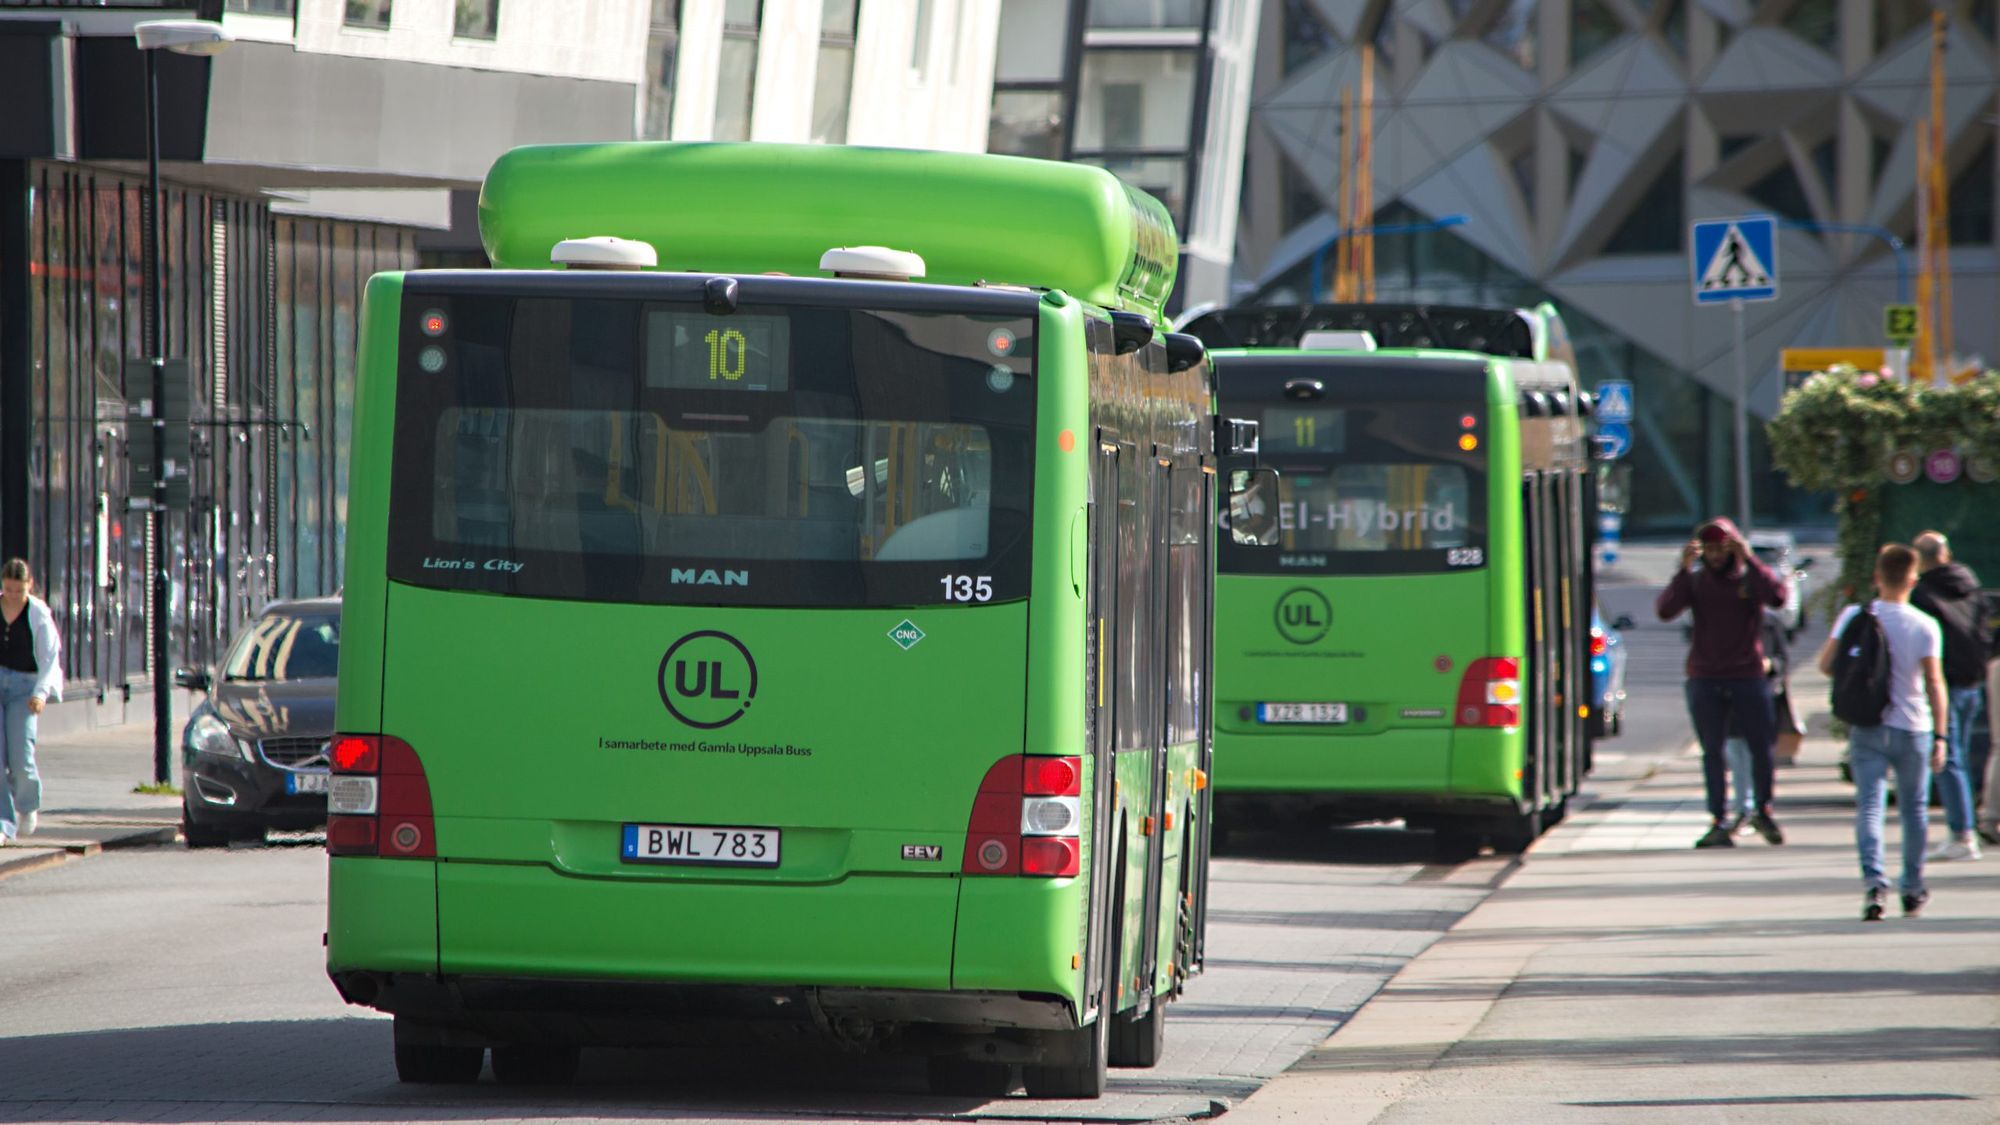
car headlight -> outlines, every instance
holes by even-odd
[[[234,737],[226,724],[212,714],[203,714],[192,721],[187,729],[186,740],[188,747],[198,753],[227,758],[246,759],[250,756],[248,745]]]

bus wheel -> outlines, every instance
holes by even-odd
[[[944,1056],[930,1056],[927,1068],[927,1086],[933,1095],[995,1099],[1007,1096],[1015,1084],[1010,1064]]]
[[[513,1044],[492,1048],[492,1067],[496,1081],[504,1085],[516,1086],[568,1084],[575,1079],[580,1063],[580,1047],[544,1044]]]
[[[1080,1058],[1071,1065],[1045,1066],[1027,1066],[1023,1068],[1023,1084],[1029,1097],[1040,1098],[1096,1099],[1102,1096],[1106,1087],[1110,1028],[1116,1016],[1101,1005],[1097,1018],[1090,1024],[1080,1029],[1044,1032],[1044,1042],[1058,1053]]]
[[[1520,854],[1533,844],[1540,834],[1543,824],[1543,813],[1538,810],[1497,820],[1489,835],[1496,854]]]
[[[1164,998],[1156,997],[1146,1015],[1134,1018],[1122,1016],[1112,1017],[1109,1060],[1110,1065],[1127,1068],[1150,1068],[1157,1065],[1164,1048],[1164,1025],[1166,1005]]]
[[[435,1084],[467,1084],[477,1081],[484,1062],[485,1051],[479,1047],[446,1046],[398,1042],[393,1049],[398,1079],[406,1083]]]

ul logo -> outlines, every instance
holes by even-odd
[[[1326,635],[1330,628],[1331,620],[1330,603],[1321,593],[1309,588],[1296,588],[1285,593],[1278,601],[1275,611],[1275,624],[1280,635],[1292,643],[1300,645],[1312,644]]]
[[[666,651],[659,668],[658,683],[662,701],[674,718],[691,727],[708,730],[724,727],[742,717],[754,699],[758,684],[756,664],[745,644],[721,631],[705,630],[685,634]]]

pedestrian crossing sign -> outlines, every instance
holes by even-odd
[[[1694,300],[1697,305],[1742,301],[1776,300],[1778,292],[1775,219],[1767,215],[1695,222],[1691,228],[1691,266]]]
[[[1593,416],[1599,423],[1629,423],[1633,421],[1634,410],[1631,383],[1623,381],[1607,381],[1596,385],[1596,400]]]

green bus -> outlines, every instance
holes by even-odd
[[[1464,858],[1486,841],[1502,851],[1519,851],[1562,816],[1588,765],[1591,483],[1583,397],[1566,333],[1555,311],[1373,305],[1239,310],[1210,314],[1187,326],[1211,346],[1221,414],[1260,421],[1260,457],[1255,470],[1231,461],[1230,534],[1218,545],[1216,717],[1218,825],[1391,818],[1434,831],[1445,858]]]
[[[1152,1066],[1161,1051],[1165,1006],[1200,968],[1206,895],[1215,439],[1209,371],[1199,343],[1160,324],[1178,245],[1165,208],[1100,169],[1007,157],[816,146],[626,144],[518,148],[494,165],[479,198],[482,237],[495,269],[377,275],[366,288],[329,830],[328,972],[346,1001],[394,1013],[395,1063],[406,1082],[474,1081],[486,1056],[500,1082],[567,1080],[583,1046],[747,1042],[814,1029],[849,1045],[924,1055],[939,1092],[1097,1097],[1108,1066]]]

